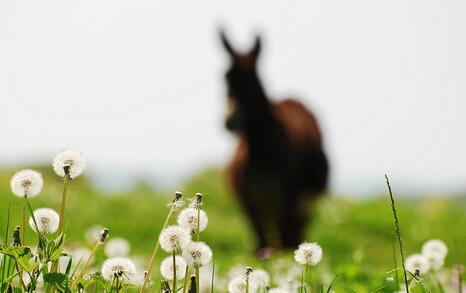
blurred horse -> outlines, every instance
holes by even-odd
[[[232,186],[249,218],[257,237],[258,253],[265,257],[271,252],[270,248],[293,248],[300,244],[304,236],[306,225],[309,220],[312,206],[318,196],[326,190],[328,174],[328,162],[322,144],[321,133],[316,118],[302,103],[293,99],[287,99],[277,103],[271,102],[268,98],[257,72],[257,62],[261,49],[261,40],[258,36],[253,47],[248,53],[239,53],[232,48],[223,31],[220,38],[230,58],[230,66],[225,75],[228,93],[228,112],[226,120],[226,128],[239,136],[239,143],[230,165],[229,175]]]

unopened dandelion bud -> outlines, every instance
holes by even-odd
[[[99,242],[100,241],[102,244],[105,241],[108,236],[109,230],[106,228],[104,228],[101,234]]]
[[[13,246],[21,246],[20,231],[20,227],[18,226],[16,226],[13,232]]]

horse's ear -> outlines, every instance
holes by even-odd
[[[261,49],[261,37],[258,35],[257,34],[255,41],[255,43],[251,51],[251,55],[255,58],[253,59],[257,59],[260,53]]]
[[[227,38],[224,30],[220,30],[220,37],[223,45],[225,49],[229,54],[232,58],[235,58],[237,54],[236,53],[230,44],[230,43]]]

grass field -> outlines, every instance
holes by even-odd
[[[333,288],[337,292],[393,292],[395,287],[389,278],[394,276],[393,241],[393,220],[388,195],[382,195],[369,199],[357,200],[335,196],[328,196],[320,202],[315,220],[309,227],[307,240],[319,242],[324,251],[324,260],[310,271],[311,283],[328,285],[334,276],[339,275]],[[85,177],[80,177],[70,184],[67,208],[67,247],[85,246],[90,248],[92,244],[86,241],[85,234],[89,228],[98,225],[110,228],[110,237],[125,237],[131,244],[131,256],[148,261],[160,229],[168,211],[167,204],[173,196],[173,191],[157,191],[142,183],[128,192],[107,194],[98,192]],[[197,191],[205,194],[204,207],[209,217],[209,226],[201,237],[212,247],[217,272],[219,276],[240,264],[271,271],[276,269],[277,264],[289,260],[292,264],[292,252],[283,252],[270,260],[262,261],[253,255],[253,236],[238,205],[226,184],[221,170],[211,169],[200,173],[178,188],[187,197],[192,197]],[[442,239],[450,248],[446,261],[446,269],[457,263],[466,264],[466,255],[464,249],[466,242],[466,197],[457,196],[446,198],[396,198],[405,254],[417,253],[425,241],[433,238]],[[8,208],[11,204],[11,227],[20,224],[24,201],[12,195],[9,186],[12,171],[1,171],[0,176],[0,234],[3,238]],[[48,167],[36,167],[44,174],[45,188],[41,195],[30,200],[33,207],[50,207],[58,210],[61,198],[62,180]],[[28,228],[26,240],[31,240],[35,238],[33,231]],[[103,253],[99,252],[97,265],[105,259]],[[159,250],[158,263],[165,254]],[[393,187],[396,195],[396,182],[392,182]]]

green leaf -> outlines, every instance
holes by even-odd
[[[50,284],[56,288],[60,293],[66,293],[71,292],[68,286],[69,282],[69,279],[66,274],[54,272],[52,273],[48,273],[43,275],[43,277],[44,281]]]

